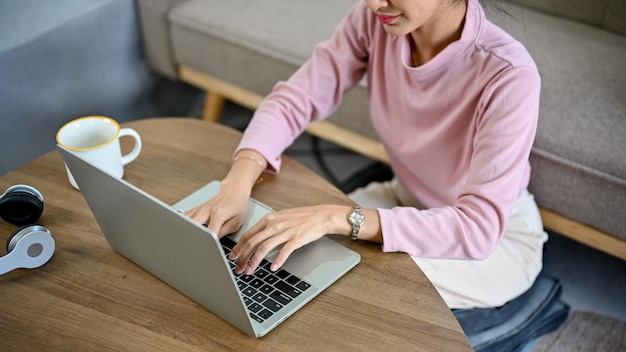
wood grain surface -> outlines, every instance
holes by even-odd
[[[262,339],[251,338],[116,253],[107,244],[80,192],[70,186],[61,157],[56,150],[1,177],[0,186],[1,191],[14,184],[30,184],[43,193],[45,200],[45,211],[39,222],[53,233],[57,248],[53,258],[44,266],[34,270],[17,269],[0,277],[0,350],[13,351],[198,351],[233,350],[293,351],[297,350],[472,351],[467,340],[454,317],[426,277],[405,253],[382,253],[379,245],[350,240],[343,236],[330,236],[335,240],[359,253],[363,261],[344,277]],[[136,129],[142,137],[143,148],[139,158],[125,167],[124,179],[172,205],[209,181],[223,178],[228,170],[233,152],[241,136],[239,132],[222,125],[184,118],[158,118],[135,121],[123,126]],[[276,209],[327,203],[352,204],[346,196],[319,176],[290,158],[283,157],[283,170],[277,175],[266,175],[255,188],[252,196]],[[0,221],[0,241],[5,241],[16,227]],[[122,150],[129,151],[131,142],[122,140]]]

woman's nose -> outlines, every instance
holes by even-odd
[[[375,11],[381,8],[384,8],[389,6],[389,1],[385,0],[365,0],[366,3],[369,9],[370,9],[373,11]]]

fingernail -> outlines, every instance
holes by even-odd
[[[277,271],[279,269],[279,265],[276,263],[272,263],[271,267],[270,265],[270,270],[273,271]]]

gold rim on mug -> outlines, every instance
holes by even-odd
[[[56,141],[62,146],[67,149],[77,151],[86,151],[100,148],[116,140],[118,137],[121,130],[121,127],[117,121],[109,117],[103,116],[83,116],[85,117],[78,118],[68,122],[60,128],[56,135]],[[117,131],[111,138],[104,142],[94,146],[84,148],[68,146],[61,142],[60,136],[65,129],[71,125],[82,120],[89,120],[92,119],[97,119],[104,120],[111,123],[116,127]]]

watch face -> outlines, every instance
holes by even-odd
[[[361,213],[356,211],[351,214],[350,215],[349,219],[351,223],[356,224],[362,224],[364,221],[364,215]]]

